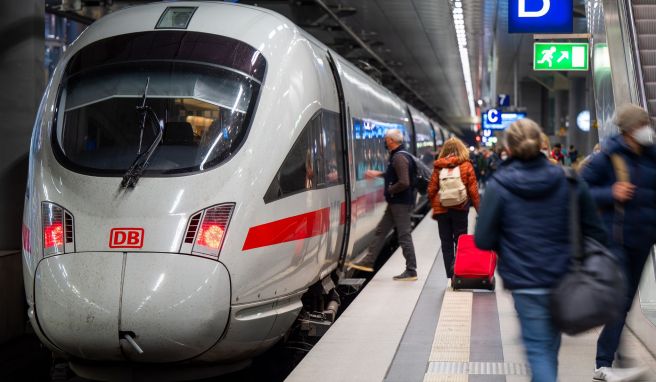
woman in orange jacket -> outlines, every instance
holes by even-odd
[[[467,233],[469,208],[473,206],[478,212],[480,199],[478,191],[478,187],[474,169],[469,159],[469,152],[462,141],[454,137],[446,141],[438,158],[434,163],[434,168],[428,188],[428,197],[431,202],[433,210],[433,218],[437,220],[447,278],[452,278],[456,244],[460,235]]]

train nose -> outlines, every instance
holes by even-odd
[[[230,306],[230,283],[227,269],[220,263],[213,260],[184,255],[159,253],[78,253],[47,258],[37,271],[37,298],[35,302],[38,320],[46,336],[64,351],[84,359],[107,360],[127,359],[142,362],[175,362],[195,357],[212,347],[220,338],[228,322]],[[143,352],[139,353],[134,345],[123,339],[128,333]]]
[[[122,360],[118,337],[118,315],[120,303],[121,280],[123,261],[121,253],[93,253],[89,252],[54,256],[46,258],[40,262],[35,274],[35,301],[34,310],[39,326],[48,340],[65,352],[81,358],[93,360]]]
[[[127,253],[123,287],[120,328],[125,332],[133,332],[136,336],[136,343],[144,350],[141,355],[126,341],[120,341],[124,352],[132,360],[148,362],[172,362],[192,358],[211,348],[220,338],[228,322],[230,307],[230,283],[227,269],[219,262],[199,257],[175,254],[141,253]]]

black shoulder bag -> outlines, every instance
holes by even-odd
[[[569,221],[572,258],[572,268],[552,291],[551,298],[551,312],[553,321],[557,328],[568,335],[575,335],[601,325],[607,324],[619,319],[626,304],[626,282],[617,259],[604,245],[589,237],[583,236],[581,229],[577,186],[578,180],[576,174],[570,169],[565,169],[569,187]]]

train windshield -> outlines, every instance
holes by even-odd
[[[56,119],[56,133],[52,134],[54,152],[59,162],[72,170],[93,175],[122,176],[130,166],[141,149],[152,142],[160,130],[155,128],[141,129],[144,115],[136,108],[142,104],[146,92],[146,104],[157,116],[163,134],[161,142],[153,154],[143,175],[161,176],[202,171],[218,165],[234,155],[246,138],[266,68],[265,60],[259,51],[241,41],[224,36],[188,31],[149,31],[118,35],[97,41],[81,49],[68,62],[60,88]]]
[[[258,81],[230,69],[189,63],[173,62],[142,62],[103,66],[74,75],[67,79],[60,98],[57,134],[58,145],[67,160],[78,167],[92,171],[120,174],[126,171],[145,142],[150,143],[155,139],[153,129],[141,129],[142,120],[136,106],[141,106],[146,84],[149,80],[146,103],[155,113],[164,132],[161,145],[153,155],[145,174],[168,174],[203,170],[214,166],[228,158],[239,146],[246,135],[248,114],[259,87]]]

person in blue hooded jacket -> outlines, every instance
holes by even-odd
[[[557,381],[558,356],[561,334],[552,323],[549,305],[550,291],[569,270],[571,258],[569,219],[569,183],[562,168],[551,163],[541,152],[541,128],[531,119],[522,119],[512,124],[506,131],[504,141],[509,156],[490,179],[480,207],[480,211],[475,233],[475,242],[478,248],[497,251],[498,257],[498,272],[503,280],[504,287],[512,291],[513,300],[519,318],[523,342],[531,369],[533,382],[553,382]],[[581,181],[576,184],[581,217],[582,233],[602,243],[606,243],[606,234],[585,183]]]
[[[630,309],[639,284],[644,265],[656,238],[656,149],[654,145],[654,134],[647,111],[640,107],[632,104],[626,104],[618,107],[612,121],[620,128],[620,134],[612,137],[604,141],[601,152],[591,158],[581,171],[581,176],[588,184],[592,195],[601,212],[603,221],[610,235],[610,249],[618,258],[623,266],[628,284],[625,314],[615,323],[606,325],[600,335],[597,345],[595,380],[606,381],[635,377],[643,372],[643,368],[612,369],[627,314]]]

